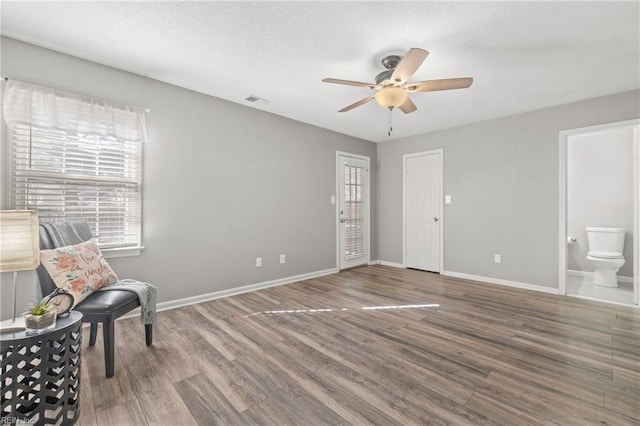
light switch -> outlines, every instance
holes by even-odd
[[[330,201],[332,205],[335,205],[336,201],[336,199],[335,195],[331,195],[331,197]]]
[[[445,204],[451,204],[452,200],[452,199],[451,195],[445,195]]]

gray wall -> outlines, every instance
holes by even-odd
[[[108,260],[118,275],[155,283],[159,289],[159,301],[166,301],[336,267],[336,233],[335,206],[330,204],[330,196],[336,193],[335,164],[336,149],[370,156],[372,165],[377,164],[375,143],[354,138],[122,71],[7,38],[2,38],[2,76],[150,108],[147,120],[150,142],[144,146],[143,209],[143,243],[146,248],[140,256]],[[26,272],[21,277],[19,309],[33,299],[33,276]],[[2,274],[2,316],[6,318],[10,299],[10,274]],[[372,259],[376,259],[376,212],[372,210]],[[372,206],[376,206],[376,170],[372,167],[371,182]],[[6,166],[5,128],[3,128],[2,165]],[[279,253],[287,253],[287,264],[279,265]],[[255,268],[255,259],[263,256],[263,268]],[[8,178],[3,170],[2,179]]]
[[[557,288],[558,280],[559,131],[640,117],[640,90],[627,92],[446,130],[378,144],[378,253],[381,260],[402,263],[402,154],[444,148],[444,193],[453,196],[453,204],[444,204],[444,270]],[[502,264],[493,263],[494,254],[502,254]]]
[[[632,277],[634,260],[633,251],[633,128],[624,128],[590,134],[573,136],[568,139],[567,152],[567,221],[568,235],[574,237],[578,240],[568,246],[568,267],[572,270],[593,272],[593,266],[586,258],[589,248],[585,226],[622,227],[626,230],[624,251],[625,263],[617,275]]]

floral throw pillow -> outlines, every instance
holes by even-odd
[[[41,262],[49,273],[56,286],[65,289],[74,296],[74,306],[82,301],[93,292],[118,280],[116,275],[103,257],[94,240],[90,240],[81,244],[40,251],[40,258]]]

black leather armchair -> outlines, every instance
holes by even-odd
[[[89,345],[94,345],[96,341],[98,323],[102,323],[103,327],[104,352],[106,377],[110,379],[114,374],[114,320],[140,306],[137,294],[127,291],[113,290],[111,291],[98,291],[93,293],[75,307],[74,310],[81,312],[83,316],[82,322],[90,322],[90,330]],[[55,242],[41,223],[39,231],[40,249],[51,249],[81,243],[92,238],[91,230],[86,222],[66,222],[55,225]],[[49,274],[42,264],[36,269],[43,296],[49,294],[54,291],[56,287]],[[152,345],[152,325],[145,325],[146,345]]]

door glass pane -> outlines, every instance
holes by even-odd
[[[345,260],[349,260],[360,257],[365,256],[365,207],[363,195],[364,175],[364,170],[362,167],[350,166],[345,164],[345,192],[345,209],[344,216],[345,220],[344,224],[345,228],[345,251],[344,256]]]

